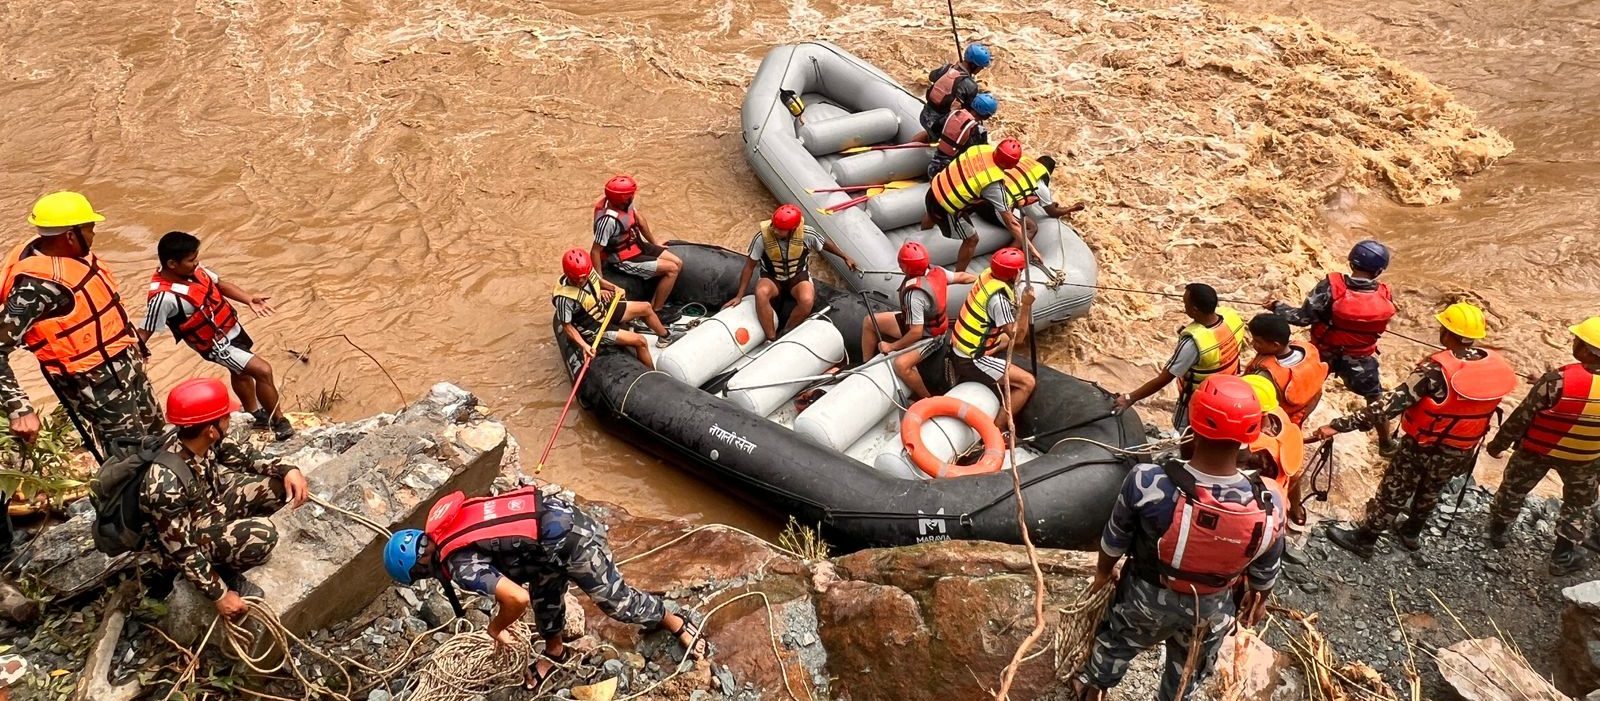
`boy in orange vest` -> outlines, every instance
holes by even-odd
[[[253,415],[256,428],[271,428],[277,441],[294,436],[294,429],[283,415],[271,365],[253,352],[254,340],[245,330],[229,299],[247,304],[258,317],[271,316],[275,311],[267,296],[253,294],[228,281],[223,281],[215,271],[201,266],[198,260],[199,238],[185,232],[173,231],[164,235],[158,244],[159,267],[151,276],[146,313],[137,332],[142,343],[163,326],[207,360],[222,366],[229,371],[232,387],[244,409]]]

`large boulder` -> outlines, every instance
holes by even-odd
[[[1464,701],[1572,701],[1529,667],[1520,653],[1508,648],[1497,638],[1465,640],[1449,647],[1440,649],[1435,658],[1441,677]]]
[[[1582,696],[1600,687],[1600,580],[1573,585],[1562,590],[1564,606],[1561,616],[1561,635],[1556,659],[1562,660],[1557,680],[1563,690],[1576,696]]]
[[[305,450],[344,449],[328,459],[303,469],[315,493],[333,505],[362,516],[392,530],[421,527],[429,505],[438,497],[459,490],[472,494],[485,493],[500,472],[508,438],[505,428],[470,411],[476,401],[462,389],[440,384],[424,399],[392,417],[329,429],[330,433],[311,436]],[[283,509],[272,517],[280,537],[269,562],[246,573],[245,580],[278,615],[291,633],[302,634],[337,623],[355,615],[391,584],[382,567],[383,537],[345,515],[311,504],[297,510]],[[185,582],[180,582],[170,602],[170,614],[162,625],[179,642],[197,641],[215,616],[214,606]]]

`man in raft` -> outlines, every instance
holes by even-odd
[[[1213,673],[1220,644],[1240,623],[1251,627],[1263,618],[1267,599],[1276,583],[1284,550],[1284,499],[1275,486],[1239,469],[1239,448],[1258,440],[1263,415],[1254,390],[1239,377],[1215,374],[1200,384],[1189,401],[1195,444],[1192,459],[1161,465],[1141,464],[1126,476],[1103,534],[1093,588],[1111,586],[1117,562],[1129,558],[1117,580],[1115,598],[1098,628],[1089,660],[1081,674],[1069,683],[1078,701],[1099,701],[1125,676],[1130,662],[1142,651],[1157,644],[1165,644],[1165,664],[1156,700],[1171,701],[1188,698]],[[1185,665],[1192,655],[1198,661],[1191,674]]]
[[[1470,473],[1500,401],[1516,386],[1516,375],[1511,365],[1495,352],[1474,346],[1487,335],[1483,311],[1470,303],[1454,303],[1435,316],[1440,325],[1439,342],[1443,349],[1425,358],[1402,383],[1359,412],[1336,419],[1312,433],[1311,440],[1325,440],[1343,432],[1366,429],[1401,415],[1402,438],[1359,525],[1354,529],[1334,528],[1328,532],[1329,541],[1364,558],[1369,558],[1380,535],[1394,527],[1401,513],[1408,514],[1398,530],[1399,542],[1407,551],[1421,550],[1421,534],[1437,504],[1440,491],[1453,477]]]
[[[971,381],[986,385],[1005,401],[1008,394],[1011,413],[1019,413],[1029,400],[1036,386],[1034,375],[1016,364],[1007,362],[1007,351],[1023,341],[1031,329],[1031,308],[1035,295],[1031,285],[1019,296],[1014,286],[1028,262],[1021,250],[1009,247],[998,250],[991,258],[990,267],[978,276],[950,329],[950,385]],[[995,423],[1002,430],[1010,430],[1006,411],[1002,410],[995,417]]]
[[[86,445],[96,448],[102,458],[123,447],[137,446],[145,435],[159,432],[165,424],[145,370],[142,350],[110,270],[92,252],[96,223],[104,221],[81,193],[58,191],[38,199],[28,220],[36,229],[36,237],[12,249],[6,260],[0,290],[5,310],[0,315],[0,358],[7,357],[20,344],[33,352],[50,387],[75,419]],[[41,424],[9,364],[0,363],[0,401],[9,416],[11,432],[29,443],[37,437]]]
[[[440,499],[430,509],[424,530],[407,529],[394,533],[384,550],[384,568],[395,581],[406,586],[423,579],[438,578],[459,615],[461,609],[454,590],[457,586],[493,598],[499,606],[486,631],[498,647],[517,644],[511,628],[532,605],[538,633],[546,645],[525,673],[527,688],[537,689],[573,656],[563,637],[566,610],[563,597],[570,583],[578,585],[607,616],[625,623],[667,630],[697,658],[706,652],[699,628],[685,616],[669,612],[663,598],[627,585],[618,569],[606,538],[606,528],[567,500],[527,487],[495,496],[467,498],[459,491]]]
[[[1166,366],[1151,379],[1133,391],[1119,395],[1115,402],[1116,410],[1121,411],[1160,391],[1175,379],[1180,381],[1179,399],[1172,419],[1174,430],[1181,434],[1190,424],[1188,410],[1194,390],[1207,378],[1213,375],[1238,375],[1241,367],[1241,350],[1246,342],[1246,326],[1238,311],[1220,305],[1215,288],[1203,283],[1191,283],[1186,286],[1183,299],[1185,315],[1192,321],[1179,331],[1179,341]]]
[[[163,326],[204,358],[227,369],[235,393],[248,413],[253,415],[255,429],[272,429],[276,440],[286,440],[296,433],[283,413],[271,366],[265,358],[253,353],[254,340],[246,331],[229,299],[246,303],[258,317],[274,314],[269,297],[251,294],[232,282],[223,281],[215,271],[200,265],[198,258],[200,239],[188,233],[174,230],[163,236],[157,247],[159,268],[152,274],[145,317],[136,331],[142,344]]]
[[[953,110],[965,105],[970,105],[981,90],[974,76],[991,64],[992,58],[989,50],[984,44],[973,42],[965,48],[961,60],[938,67],[929,73],[930,86],[926,92],[924,106],[919,116],[919,121],[923,131],[914,141],[928,140],[930,136],[939,134],[946,119]]]
[[[1552,469],[1561,477],[1563,497],[1557,523],[1557,537],[1550,561],[1551,576],[1567,576],[1583,568],[1586,560],[1579,545],[1583,543],[1590,513],[1600,495],[1600,380],[1600,317],[1592,317],[1571,328],[1573,363],[1549,372],[1540,378],[1520,405],[1510,415],[1485,450],[1498,459],[1512,444],[1516,445],[1495,498],[1488,527],[1489,542],[1497,549],[1508,544],[1508,528],[1517,518],[1528,494]]]
[[[879,353],[888,354],[906,349],[927,337],[940,338],[939,342],[920,352],[908,351],[897,356],[891,361],[895,372],[918,399],[929,397],[930,393],[917,369],[918,363],[943,356],[948,348],[942,339],[949,329],[950,321],[947,312],[947,289],[950,284],[974,284],[979,278],[971,273],[956,273],[931,264],[927,249],[917,241],[906,241],[898,253],[899,268],[905,276],[899,289],[900,312],[878,312],[863,319],[861,357],[864,363]]]
[[[930,181],[943,171],[948,164],[972,146],[988,144],[989,135],[985,122],[997,112],[998,104],[996,98],[988,92],[983,92],[974,97],[970,106],[957,109],[946,118],[938,136],[935,153],[930,160],[926,172]]]
[[[1037,159],[1024,156],[1022,145],[1015,139],[1005,139],[997,145],[976,145],[965,150],[930,182],[921,228],[925,230],[937,225],[944,236],[961,242],[955,271],[966,271],[980,241],[970,218],[984,205],[992,206],[997,216],[1011,232],[1017,247],[1027,249],[1035,261],[1043,258],[1031,240],[1033,233],[1014,212],[1038,204],[1049,217],[1064,216],[1074,209],[1055,204],[1047,183],[1053,161],[1047,158]]]
[[[594,268],[588,254],[580,248],[572,248],[562,258],[563,275],[553,293],[554,314],[564,333],[590,357],[596,352],[592,342],[604,326],[604,336],[599,345],[612,345],[630,349],[647,368],[654,369],[648,342],[642,335],[619,327],[624,323],[641,318],[658,337],[657,348],[664,348],[674,340],[649,303],[619,301],[608,325],[606,311],[610,308],[613,296],[623,294],[622,290],[603,278]]]
[[[791,204],[778,206],[770,220],[761,222],[758,233],[752,238],[734,297],[724,304],[722,308],[731,308],[740,304],[758,263],[762,271],[754,289],[758,320],[769,341],[778,338],[777,313],[783,299],[793,300],[793,309],[782,329],[785,333],[805,320],[811,313],[815,300],[815,289],[809,275],[809,257],[811,253],[825,251],[842,259],[850,270],[859,270],[856,262],[833,243],[824,239],[815,229],[804,223],[804,215],[800,208]]]
[[[1300,307],[1269,299],[1264,306],[1282,316],[1293,326],[1311,326],[1311,340],[1333,373],[1338,375],[1350,391],[1374,404],[1383,393],[1377,344],[1396,310],[1389,287],[1376,279],[1390,264],[1390,250],[1378,241],[1366,240],[1356,244],[1349,253],[1350,274],[1331,273],[1314,287]],[[1382,455],[1392,456],[1397,445],[1393,442],[1388,420],[1374,423]]]
[[[637,182],[628,175],[617,175],[606,182],[603,195],[594,205],[593,243],[589,255],[592,260],[604,260],[624,274],[647,281],[661,277],[649,306],[658,313],[663,309],[682,269],[682,261],[655,237],[646,219],[634,206]]]

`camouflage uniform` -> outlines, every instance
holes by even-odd
[[[187,490],[177,475],[156,463],[147,474],[141,493],[141,506],[150,517],[159,553],[168,567],[178,570],[200,591],[213,600],[219,599],[229,590],[221,575],[238,573],[266,562],[277,541],[277,529],[267,517],[286,503],[282,477],[293,468],[263,457],[258,451],[223,440],[206,455],[186,458],[196,477]],[[186,456],[183,446],[174,437],[167,449]]]
[[[550,639],[562,633],[566,612],[564,597],[569,582],[577,584],[605,614],[621,622],[656,627],[667,614],[663,598],[631,587],[623,579],[612,558],[603,526],[569,503],[547,496],[542,497],[539,523],[541,538],[536,544],[525,540],[502,547],[497,543],[476,544],[451,554],[445,567],[457,585],[490,597],[501,578],[507,577],[529,589],[540,635]]]
[[[1330,372],[1341,378],[1348,390],[1371,402],[1378,401],[1383,391],[1381,382],[1379,361],[1376,355],[1361,357],[1351,357],[1332,349],[1320,349],[1323,360],[1329,364]],[[1332,288],[1325,276],[1310,292],[1301,306],[1297,307],[1281,302],[1274,303],[1273,312],[1282,317],[1291,325],[1302,327],[1328,323],[1332,320]],[[1359,278],[1347,275],[1345,279],[1348,288],[1357,291],[1369,291],[1377,289],[1377,280]]]
[[[1362,526],[1375,532],[1382,532],[1393,528],[1400,514],[1410,513],[1404,529],[1413,536],[1419,534],[1438,503],[1440,490],[1454,477],[1471,471],[1477,453],[1437,445],[1424,447],[1408,436],[1402,436],[1399,448],[1382,476],[1377,492],[1367,505]],[[1401,385],[1383,394],[1363,409],[1351,415],[1334,419],[1329,425],[1340,431],[1371,430],[1377,423],[1394,419],[1426,396],[1443,401],[1449,390],[1440,365],[1426,359],[1414,369]]]
[[[1496,495],[1492,509],[1495,521],[1508,524],[1516,520],[1529,492],[1553,469],[1560,477],[1563,485],[1563,501],[1558,519],[1557,532],[1559,536],[1573,542],[1583,542],[1589,513],[1600,496],[1600,461],[1574,462],[1530,452],[1519,448],[1512,455],[1505,469],[1502,483]],[[1515,409],[1488,446],[1490,453],[1500,453],[1515,444],[1520,444],[1538,411],[1552,407],[1561,396],[1563,374],[1558,370],[1549,372],[1539,379],[1523,402]],[[1600,368],[1587,368],[1592,372],[1600,373]]]
[[[102,456],[111,455],[115,446],[136,446],[144,436],[157,433],[163,428],[164,420],[145,371],[143,358],[139,352],[126,351],[102,365],[81,374],[45,375],[58,398],[74,412],[93,436],[84,436],[84,441],[99,446]],[[70,311],[74,302],[71,293],[56,283],[21,275],[7,297],[0,318],[0,359],[21,347],[21,337],[36,321],[62,315]],[[12,419],[34,411],[9,364],[0,363],[0,404]]]
[[[1124,575],[1119,583],[1115,601],[1097,631],[1092,653],[1083,673],[1084,680],[1100,689],[1111,689],[1122,680],[1132,659],[1146,649],[1165,642],[1165,658],[1161,684],[1157,697],[1162,701],[1189,698],[1212,673],[1220,644],[1234,630],[1236,609],[1233,591],[1201,596],[1185,595],[1134,576]],[[1196,633],[1196,623],[1202,625],[1200,662],[1192,673],[1184,694],[1180,697],[1178,688]]]

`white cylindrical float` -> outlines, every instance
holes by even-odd
[[[802,390],[808,383],[783,381],[819,374],[845,359],[844,341],[840,331],[830,323],[820,319],[812,319],[801,324],[764,350],[759,357],[733,375],[728,384],[726,399],[738,407],[765,418]]]
[[[698,387],[735,363],[746,353],[763,343],[766,339],[758,319],[753,296],[747,296],[740,304],[730,309],[725,309],[705,319],[695,328],[684,333],[657,356],[655,368],[690,386]]]
[[[979,439],[978,433],[961,420],[953,417],[937,417],[922,426],[922,442],[931,453],[942,461],[948,461],[972,447]],[[985,385],[975,382],[965,382],[954,387],[945,395],[964,401],[993,418],[1000,409],[1000,398]],[[879,455],[874,464],[875,468],[888,474],[903,477],[908,475],[925,478],[929,477],[917,468],[903,449]]]
[[[799,415],[795,421],[794,430],[797,435],[816,444],[843,451],[853,444],[870,429],[876,427],[890,411],[896,408],[895,399],[905,395],[905,388],[894,373],[891,361],[886,360],[870,365],[841,381]]]
[[[808,152],[813,155],[824,155],[837,153],[846,149],[892,141],[899,131],[899,121],[894,111],[886,108],[879,108],[822,120],[809,120],[797,130],[797,135]]]

